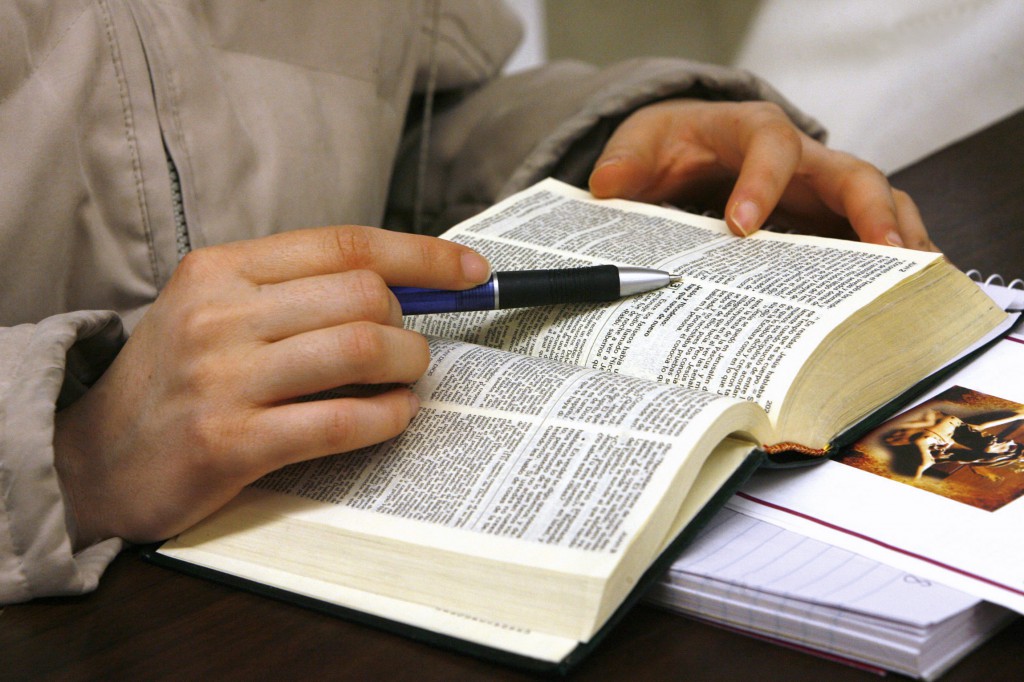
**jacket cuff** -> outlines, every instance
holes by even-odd
[[[49,317],[41,322],[0,329],[0,603],[15,603],[43,596],[79,594],[93,590],[106,567],[121,549],[124,542],[113,537],[74,554],[67,509],[54,463],[54,418],[58,405],[72,401],[103,372],[125,341],[121,321],[113,312],[81,311]]]

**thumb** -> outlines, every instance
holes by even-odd
[[[589,180],[590,190],[595,197],[604,198],[643,199],[645,191],[649,189],[655,180],[655,166],[656,156],[654,147],[656,138],[648,126],[639,123],[632,116],[619,125],[607,142],[591,173]]]

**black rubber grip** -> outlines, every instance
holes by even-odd
[[[620,285],[618,268],[614,264],[590,267],[558,270],[542,270],[499,272],[494,276],[498,284],[498,307],[502,309],[563,303],[603,302],[615,300],[620,297]]]

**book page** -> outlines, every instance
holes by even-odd
[[[755,405],[708,394],[443,339],[431,339],[431,367],[414,388],[421,400],[421,410],[403,434],[388,442],[358,451],[293,465],[262,478],[221,511],[182,537],[183,544],[263,563],[271,568],[427,605],[581,639],[590,634],[608,591],[624,596],[662,548],[684,499],[692,492],[707,500],[744,459],[736,456],[717,481],[705,475],[693,491],[706,459],[730,433],[746,434],[750,449],[771,431],[765,415]]]
[[[517,310],[406,317],[406,326],[424,333],[486,345],[757,402],[774,418],[802,363],[825,336],[844,319],[889,287],[937,258],[936,254],[762,232],[741,240],[731,235],[723,222],[670,209],[613,200],[596,201],[587,193],[549,179],[447,232],[444,237],[472,246],[490,259],[495,270],[571,267],[605,263],[651,267],[685,275],[682,283],[608,304],[552,306]]]
[[[742,511],[879,560],[1024,614],[1024,543],[1019,542],[1024,520],[1024,353],[1024,336],[1017,332],[1004,339],[891,420],[869,434],[831,461],[797,475],[782,472],[758,474],[728,505]]]
[[[731,402],[709,393],[688,390],[437,338],[431,339],[432,366],[414,388],[423,406],[404,434],[379,446],[290,466],[258,481],[255,487],[296,495],[347,508],[503,538],[525,540],[542,545],[615,554],[621,550],[663,496],[664,470],[672,474]]]

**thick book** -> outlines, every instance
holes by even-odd
[[[567,669],[590,649],[754,468],[816,461],[897,408],[900,397],[1000,329],[1006,314],[939,254],[767,232],[739,240],[719,221],[667,208],[595,198],[584,192],[548,179],[457,226],[443,236],[474,247],[498,269],[539,269],[603,264],[647,266],[684,274],[682,283],[605,305],[576,305],[423,316],[405,322],[431,339],[432,365],[415,387],[423,407],[403,435],[378,446],[285,468],[255,483],[226,507],[155,551],[157,560],[477,654],[537,669]]]

